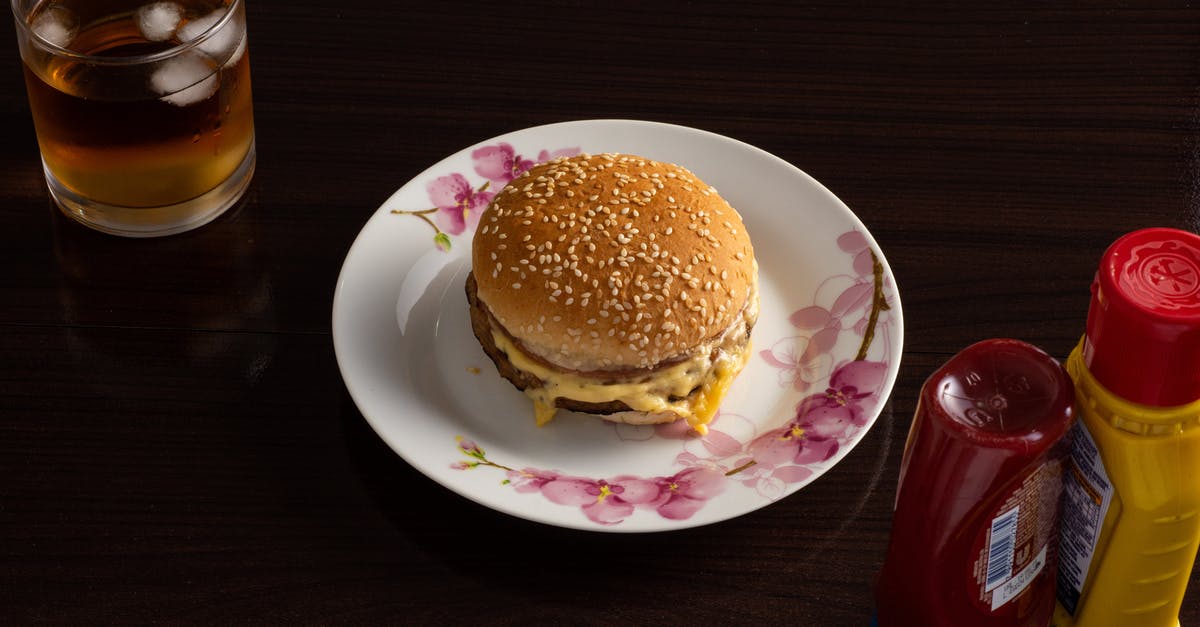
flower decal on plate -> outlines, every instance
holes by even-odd
[[[434,207],[420,210],[391,210],[392,214],[416,216],[434,229],[434,243],[441,251],[449,251],[451,247],[451,236],[473,233],[482,212],[502,187],[538,163],[563,156],[573,156],[580,152],[579,148],[565,148],[553,151],[540,150],[536,161],[518,155],[510,144],[502,142],[474,150],[471,154],[476,174],[485,178],[485,182],[475,185],[462,173],[454,173],[436,178],[426,183],[426,190]]]
[[[452,463],[452,468],[464,470],[485,466],[505,471],[504,483],[520,493],[538,493],[551,503],[578,508],[588,520],[601,525],[618,525],[639,511],[648,511],[670,520],[687,520],[732,484],[751,490],[772,501],[811,481],[831,466],[838,454],[853,445],[871,423],[883,402],[891,359],[888,342],[875,342],[878,337],[892,332],[889,298],[894,298],[894,290],[887,282],[883,266],[864,234],[854,230],[838,236],[837,248],[851,256],[850,272],[828,277],[820,283],[810,303],[792,312],[788,320],[795,334],[775,341],[758,356],[777,372],[779,385],[798,395],[794,411],[775,424],[723,411],[709,424],[706,436],[698,436],[681,421],[646,429],[614,425],[622,442],[657,438],[682,442],[683,450],[673,460],[679,471],[669,476],[645,477],[618,475],[601,479],[573,476],[558,471],[531,468],[515,469],[491,461],[475,442],[459,437],[459,450],[471,460]],[[485,153],[489,161],[479,172],[487,176],[501,176],[521,163],[509,146],[502,144]],[[844,337],[854,348],[838,350]]]
[[[688,467],[673,475],[644,478],[630,475],[622,475],[601,479],[565,475],[558,472],[530,468],[516,469],[491,461],[477,444],[460,436],[457,441],[460,451],[472,461],[456,461],[451,468],[462,470],[485,466],[505,471],[504,484],[513,486],[518,493],[539,493],[551,503],[576,507],[592,522],[603,525],[614,525],[622,522],[638,509],[652,510],[665,519],[686,520],[698,511],[711,498],[721,493],[726,485],[724,473],[714,468]]]
[[[475,172],[497,185],[502,187],[537,164],[561,157],[576,156],[580,151],[578,147],[561,149],[555,151],[541,150],[535,161],[516,153],[514,148],[509,143],[501,142],[495,145],[484,146],[472,152]]]
[[[734,466],[727,474],[732,477],[738,475],[742,484],[756,490],[765,497],[774,499],[786,492],[786,485],[808,481],[869,424],[875,409],[882,400],[878,397],[887,372],[886,363],[865,361],[849,361],[835,371],[826,390],[806,397],[798,403],[791,419],[782,426],[768,431],[749,440],[744,448],[732,455],[706,459],[693,456],[691,462]]]
[[[435,204],[438,225],[451,235],[459,235],[469,228],[473,231],[478,222],[479,215],[496,194],[487,191],[489,184],[485,183],[477,189],[473,188],[466,178],[456,173],[435,179],[427,185],[428,194]]]

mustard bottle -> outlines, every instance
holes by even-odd
[[[1056,606],[1052,624],[1057,627],[1178,627],[1180,609],[1200,541],[1200,235],[1174,229],[1154,228],[1132,232],[1115,241],[1104,254],[1094,283],[1085,334],[1066,364],[1075,385],[1079,419],[1074,429],[1071,460],[1065,473]]]

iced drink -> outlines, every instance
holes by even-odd
[[[241,0],[187,0],[147,3],[94,0],[45,0],[25,3],[13,0],[29,99],[51,194],[66,213],[95,228],[123,235],[161,235],[187,230],[206,223],[237,202],[249,181],[254,167],[254,133],[244,8]]]

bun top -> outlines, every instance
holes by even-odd
[[[473,268],[479,297],[507,332],[529,352],[560,368],[584,371],[622,370],[653,367],[685,357],[690,351],[717,337],[740,318],[756,285],[756,265],[750,240],[739,214],[711,187],[680,166],[622,154],[582,154],[537,165],[507,185],[484,211],[473,241]]]

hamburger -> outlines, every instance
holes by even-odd
[[[750,353],[750,335],[758,314],[757,267],[749,235],[738,213],[711,187],[683,167],[626,154],[583,154],[538,164],[503,188],[483,212],[473,240],[472,269],[465,283],[474,334],[502,376],[533,400],[537,425],[546,424],[559,408],[598,415],[608,420],[633,424],[653,424],[684,420],[702,435],[734,378],[744,368]]]

